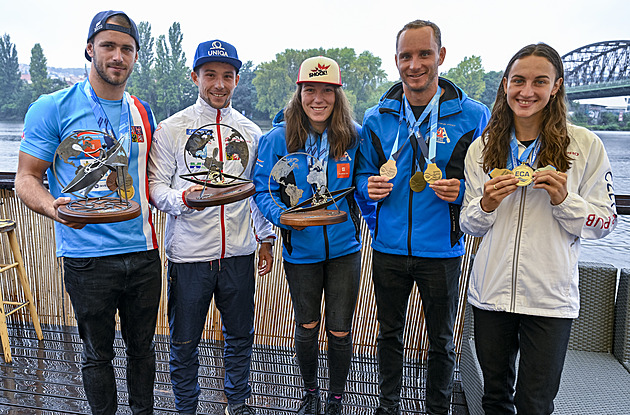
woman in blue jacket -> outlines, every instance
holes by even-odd
[[[283,240],[283,261],[293,305],[296,324],[295,333],[295,349],[305,388],[305,392],[298,414],[320,414],[319,386],[317,377],[319,345],[318,340],[320,318],[321,294],[325,293],[330,385],[325,414],[340,414],[343,394],[352,356],[351,326],[360,282],[360,213],[353,195],[349,195],[327,208],[344,210],[348,215],[347,220],[338,224],[323,226],[313,226],[297,229],[280,223],[280,215],[288,208],[313,196],[313,188],[306,179],[310,172],[307,166],[317,158],[323,166],[329,192],[353,186],[354,167],[360,132],[360,128],[352,119],[350,106],[342,89],[339,66],[334,60],[320,56],[307,59],[300,66],[296,91],[284,111],[280,112],[274,120],[274,128],[260,139],[258,158],[254,173],[256,188],[255,201],[263,215],[281,229]],[[291,172],[278,183],[269,175],[277,161],[291,152],[291,159],[298,159]],[[304,191],[297,202],[297,194],[291,188]]]

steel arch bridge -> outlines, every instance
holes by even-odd
[[[630,40],[615,40],[595,43],[580,47],[562,56],[565,72],[564,82],[566,87],[567,97],[572,100],[577,99],[621,96],[630,95]]]

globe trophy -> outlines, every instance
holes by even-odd
[[[218,123],[211,123],[198,128],[192,132],[186,143],[184,154],[184,160],[189,173],[179,176],[183,179],[204,186],[201,190],[193,191],[187,195],[186,202],[190,207],[197,208],[222,205],[238,201],[247,198],[255,193],[255,187],[252,181],[242,177],[247,167],[249,160],[249,152],[247,142],[241,133],[229,125]],[[226,161],[222,161],[219,155],[220,147],[224,142],[225,146]],[[224,141],[220,140],[222,136],[226,137]]]
[[[329,191],[327,187],[326,171],[321,161],[309,154],[302,152],[295,152],[283,156],[273,167],[270,174],[268,184],[269,192],[273,200],[283,211],[280,217],[280,223],[288,226],[299,227],[329,225],[341,223],[347,220],[347,213],[341,210],[337,204],[341,199],[354,191],[354,187],[333,191]],[[314,195],[300,202],[305,190],[295,185],[295,171],[301,168],[308,169],[307,180],[313,190]],[[272,178],[279,185],[288,198],[290,207],[286,208],[277,202],[271,190],[271,182]],[[304,165],[304,158],[298,156],[305,156],[308,166]],[[326,209],[333,204],[336,209]],[[293,175],[293,180],[289,179]]]
[[[104,132],[96,130],[76,130],[61,142],[54,155],[52,172],[63,193],[73,195],[76,199],[58,207],[57,213],[60,218],[66,221],[89,224],[118,222],[133,219],[141,214],[140,204],[130,199],[134,196],[133,180],[127,171],[128,159],[122,142]],[[62,164],[75,166],[74,177],[67,174],[68,169],[61,169]],[[111,197],[116,192],[117,196]]]

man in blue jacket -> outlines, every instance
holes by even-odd
[[[427,412],[431,414],[447,414],[449,408],[455,359],[453,328],[457,310],[461,256],[464,252],[462,233],[459,228],[459,212],[464,190],[464,157],[471,142],[481,135],[489,117],[489,110],[482,104],[471,99],[453,83],[438,76],[438,68],[444,61],[445,53],[439,28],[432,22],[417,20],[406,24],[398,34],[395,60],[402,82],[394,85],[385,93],[376,106],[366,111],[363,123],[357,177],[357,191],[377,202],[376,223],[373,235],[373,278],[380,330],[378,337],[379,382],[380,392],[376,415],[400,414],[400,394],[402,383],[403,345],[402,341],[409,295],[415,281],[422,299],[429,340],[426,401]]]

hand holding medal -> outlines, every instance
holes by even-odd
[[[557,205],[563,202],[566,198],[568,194],[567,183],[567,174],[562,172],[557,172],[553,166],[546,166],[535,171],[533,177],[534,189],[543,189],[547,191],[550,197],[550,201],[552,205]]]
[[[500,169],[491,180],[485,183],[483,195],[480,202],[482,210],[486,212],[491,212],[495,210],[505,198],[517,190],[521,180],[514,176],[510,170],[506,169]]]

